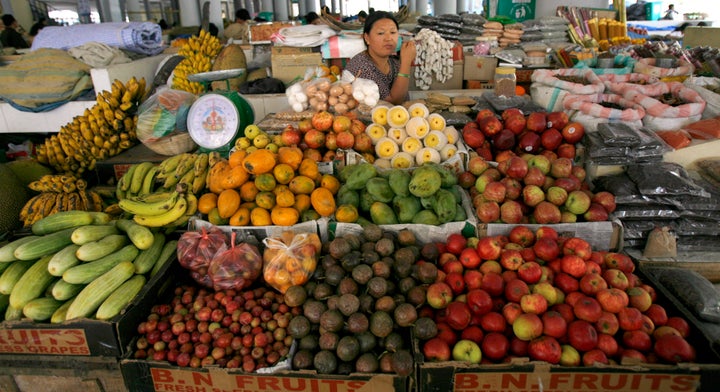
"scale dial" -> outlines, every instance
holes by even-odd
[[[191,137],[199,146],[210,149],[215,149],[225,146],[233,140],[239,129],[240,115],[237,107],[234,102],[224,95],[210,93],[202,96],[195,101],[191,107],[188,114],[188,131]]]

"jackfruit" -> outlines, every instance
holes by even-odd
[[[21,227],[19,216],[21,210],[27,201],[27,189],[9,167],[5,164],[0,164],[0,235],[7,232]]]

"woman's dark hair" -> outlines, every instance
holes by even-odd
[[[235,14],[236,18],[237,19],[241,20],[246,21],[251,19],[251,17],[248,10],[246,9],[238,9]]]
[[[397,28],[399,28],[398,22],[397,22],[392,13],[385,11],[377,11],[370,14],[366,19],[364,25],[363,33],[369,34],[371,30],[373,25],[378,21],[384,19],[388,19],[392,20]]]
[[[361,10],[358,14],[359,17],[367,18],[368,14],[363,10]]]
[[[319,18],[319,16],[316,12],[312,11],[308,13],[307,13],[305,17],[306,22],[307,24],[311,24],[314,21]]]
[[[169,27],[165,19],[161,19],[158,23],[162,30],[165,30],[169,28]],[[32,36],[32,31],[31,34]]]
[[[207,32],[211,35],[217,37],[219,30],[217,26],[213,23],[209,23],[208,30]],[[198,31],[198,36],[202,28],[202,27],[200,27]]]
[[[16,20],[14,16],[10,14],[6,14],[2,16],[2,19],[3,23],[6,27],[10,27]]]

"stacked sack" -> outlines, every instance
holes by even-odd
[[[510,24],[504,26],[502,34],[498,40],[500,47],[504,47],[512,45],[519,44],[524,33],[524,25],[521,23],[516,23]]]
[[[504,30],[503,26],[500,22],[492,21],[487,22],[482,25],[484,29],[481,35],[483,37],[487,37],[494,38],[499,40],[503,36]]]

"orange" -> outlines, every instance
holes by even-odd
[[[259,193],[256,197],[255,201],[258,207],[263,208],[268,210],[273,208],[276,204],[276,197],[274,193],[268,191],[264,191]]]
[[[245,226],[249,225],[250,221],[250,210],[245,207],[239,207],[233,216],[231,216],[229,220],[229,224],[233,226]]]
[[[217,203],[218,197],[215,193],[204,193],[198,200],[198,209],[201,213],[206,215],[210,213],[213,208],[217,207]]]
[[[301,176],[296,176],[290,181],[289,186],[290,190],[296,195],[301,194],[305,194],[310,195],[315,188],[315,184],[314,180],[304,175],[299,175]]]
[[[295,175],[294,169],[289,164],[281,163],[276,165],[273,169],[273,174],[277,183],[282,184],[288,184],[292,179]]]
[[[526,90],[524,87],[520,86],[516,86],[515,91],[515,92],[517,96],[521,96],[526,94]]]
[[[277,183],[274,176],[270,173],[264,173],[259,175],[256,175],[255,180],[255,185],[259,191],[272,191],[275,187]]]
[[[236,190],[232,189],[227,189],[222,191],[218,197],[217,203],[219,216],[224,219],[230,218],[237,210],[241,203],[240,196]]]
[[[321,176],[320,186],[329,190],[330,190],[333,195],[336,195],[341,185],[338,179],[334,175],[330,174],[325,174]]]
[[[311,204],[310,196],[306,194],[296,194],[295,197],[295,202],[293,206],[296,209],[300,212],[303,212],[309,209]]]
[[[250,201],[254,201],[256,196],[259,192],[259,190],[255,185],[254,181],[248,181],[243,184],[240,188],[240,193],[242,201],[248,202]]]

